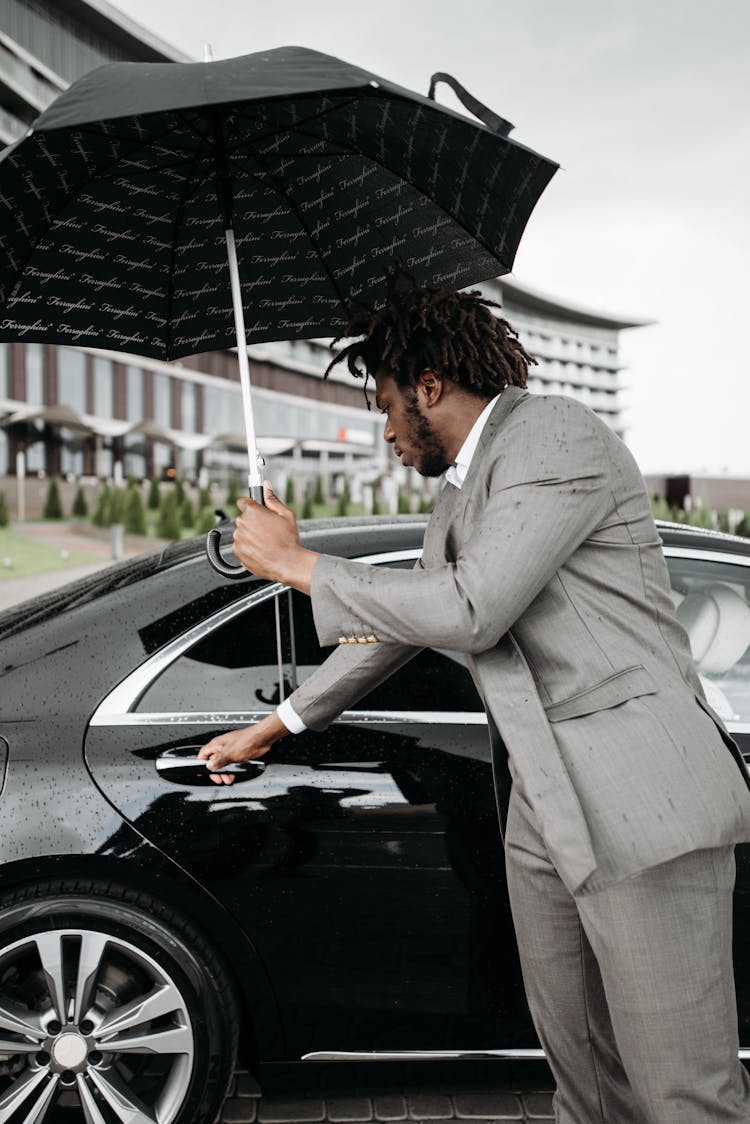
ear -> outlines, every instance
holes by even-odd
[[[424,368],[420,374],[417,383],[417,390],[421,392],[424,402],[427,407],[434,406],[440,399],[443,393],[443,380],[435,371],[430,368]]]

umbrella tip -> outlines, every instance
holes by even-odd
[[[211,43],[204,43],[204,62],[209,62],[214,61],[213,51]]]

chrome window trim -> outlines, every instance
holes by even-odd
[[[89,725],[100,726],[195,725],[248,725],[267,717],[273,710],[258,711],[196,712],[130,712],[100,716],[97,711]],[[388,724],[455,725],[470,725],[485,726],[487,722],[485,713],[477,711],[468,712],[428,711],[345,711],[333,722],[351,725],[372,726]]]
[[[663,546],[664,557],[682,557],[713,562],[727,563],[746,567],[750,566],[750,539],[748,555],[742,555],[713,551],[708,551],[697,548],[678,546]]]
[[[280,583],[274,583],[227,606],[176,638],[143,662],[107,695],[98,706],[90,721],[89,725],[111,725],[113,718],[127,715],[156,677],[160,674],[188,648],[202,639],[215,629],[252,607],[276,595],[288,587]]]
[[[488,1049],[482,1048],[474,1050],[469,1049],[408,1051],[373,1051],[367,1052],[345,1051],[315,1051],[301,1056],[302,1061],[358,1062],[363,1061],[419,1061],[464,1059],[477,1060],[484,1058],[541,1061],[547,1056],[542,1048]],[[739,1059],[750,1059],[750,1048],[741,1047],[738,1052]]]
[[[243,720],[241,712],[229,712],[225,715],[202,714],[171,714],[155,715],[145,712],[134,716],[133,708],[150,685],[164,670],[190,647],[221,626],[243,612],[288,589],[283,583],[274,583],[229,605],[176,638],[143,662],[107,695],[95,710],[89,726],[126,725],[187,722],[198,724],[218,724]],[[390,561],[416,560],[421,554],[421,548],[411,548],[407,550],[380,553],[358,557],[355,561],[374,564]],[[399,716],[384,720],[403,721]],[[272,711],[263,711],[263,717]],[[247,722],[256,720],[249,716]]]
[[[477,1049],[432,1050],[358,1051],[315,1051],[301,1056],[302,1061],[358,1062],[363,1061],[421,1061],[462,1059],[479,1060],[483,1058],[518,1060],[543,1060],[546,1055],[542,1048],[524,1048],[492,1049],[481,1048]]]
[[[176,724],[217,725],[247,724],[272,711],[222,712],[152,712],[134,713],[133,708],[149,686],[164,670],[190,647],[234,617],[289,588],[281,583],[274,583],[222,609],[172,641],[146,660],[110,692],[97,707],[90,721],[90,726]],[[341,715],[337,722],[365,725],[391,723],[483,725],[487,720],[482,712],[416,712],[395,710],[373,712],[351,711]],[[750,553],[747,557],[683,546],[664,546],[665,557],[678,557],[750,567]],[[358,557],[355,561],[371,564],[417,560],[421,555],[421,548],[411,548],[398,551],[384,552]],[[728,729],[735,733],[750,733],[750,723],[728,723]]]

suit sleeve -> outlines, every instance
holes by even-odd
[[[385,644],[348,644],[340,646],[288,697],[292,707],[305,726],[314,730],[323,730],[336,718],[417,654],[421,647],[389,643]]]
[[[392,644],[448,648],[475,655],[493,647],[581,544],[603,520],[613,505],[608,462],[598,428],[602,423],[578,403],[561,398],[531,398],[511,414],[483,456],[490,459],[484,470],[484,494],[474,513],[466,511],[467,532],[455,562],[408,572],[382,570],[324,555],[319,558],[313,570],[311,592],[314,618],[321,645],[335,642],[340,633],[358,630]]]

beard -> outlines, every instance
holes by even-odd
[[[420,412],[416,391],[412,392],[405,405],[405,411],[408,416],[410,425],[409,440],[418,450],[418,462],[413,466],[420,475],[430,478],[440,477],[449,466],[451,461],[440,438],[437,434],[429,418]]]

